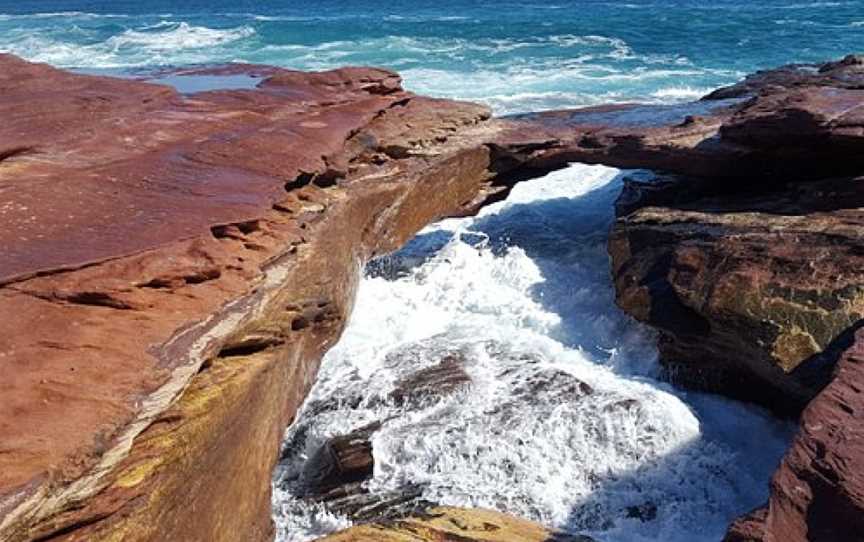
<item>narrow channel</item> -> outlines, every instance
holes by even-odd
[[[517,185],[507,200],[488,207],[476,217],[446,220],[426,228],[399,253],[370,264],[360,285],[356,305],[343,338],[325,357],[318,379],[297,420],[287,431],[282,459],[274,478],[274,514],[280,542],[307,541],[373,515],[394,514],[430,503],[496,509],[605,541],[717,541],[732,519],[765,501],[771,473],[790,441],[794,427],[757,408],[720,397],[676,389],[662,379],[652,332],[623,314],[615,305],[606,245],[615,200],[627,175],[650,177],[649,173],[575,164],[566,169]],[[374,460],[369,479],[359,478],[326,498],[312,486],[321,479],[314,467],[325,441],[358,430],[371,444]]]

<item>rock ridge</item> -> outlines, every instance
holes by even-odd
[[[462,138],[463,132],[488,130],[489,111],[482,106],[420,97],[402,90],[398,76],[385,70],[353,68],[310,74],[272,68],[230,67],[261,78],[257,89],[181,94],[166,85],[74,74],[2,55],[0,141],[15,143],[0,149],[0,237],[6,250],[0,265],[0,360],[4,406],[0,414],[0,540],[234,540],[271,538],[269,487],[282,433],[311,385],[321,355],[337,338],[350,310],[359,269],[373,255],[394,249],[429,222],[446,215],[470,212],[490,194],[487,147]]]

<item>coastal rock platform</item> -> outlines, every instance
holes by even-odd
[[[165,84],[71,73],[0,54],[0,323],[0,540],[269,540],[272,536],[270,488],[281,440],[315,378],[321,356],[340,337],[363,264],[397,248],[424,226],[441,217],[467,215],[505,195],[512,184],[576,161],[655,170],[659,179],[627,183],[608,245],[619,306],[658,331],[661,357],[673,381],[759,403],[787,416],[802,414],[801,430],[773,480],[769,504],[731,526],[729,541],[859,540],[863,538],[862,422],[861,323],[864,316],[864,176],[864,58],[852,56],[819,66],[791,66],[760,73],[691,104],[660,106],[630,104],[494,118],[480,105],[421,97],[403,90],[396,73],[360,67],[311,74],[245,64],[188,70],[181,74],[254,78],[251,87],[186,93]],[[432,529],[429,540],[468,535],[407,522],[412,529]]]
[[[181,94],[172,87],[133,80],[75,74],[0,55],[0,244],[0,375],[0,540],[270,540],[270,483],[283,432],[306,395],[323,352],[336,341],[351,308],[356,280],[365,260],[394,249],[428,223],[443,216],[470,212],[487,196],[489,153],[477,137],[461,139],[463,132],[475,130],[491,115],[482,106],[418,97],[401,89],[399,77],[384,70],[352,68],[316,74],[247,66],[207,71],[257,76],[257,88]]]

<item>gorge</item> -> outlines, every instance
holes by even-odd
[[[768,505],[732,523],[727,540],[858,540],[862,537],[860,392],[861,244],[860,181],[864,135],[864,61],[856,56],[818,66],[792,66],[757,74],[690,105],[618,105],[495,118],[481,105],[422,97],[402,90],[398,76],[385,70],[350,68],[316,74],[241,64],[187,70],[176,75],[254,78],[256,87],[182,94],[169,86],[66,72],[3,55],[0,169],[4,253],[0,278],[4,410],[0,412],[0,540],[235,540],[272,538],[270,485],[283,434],[314,382],[320,359],[335,343],[349,319],[363,264],[395,250],[436,219],[485,213],[486,227],[451,230],[435,242],[463,258],[495,257],[494,212],[516,183],[579,163],[654,170],[658,177],[638,176],[624,182],[608,246],[618,306],[656,330],[660,357],[673,383],[758,403],[786,417],[803,411],[800,428],[773,479]],[[422,343],[409,349],[430,372],[389,399],[404,406],[439,382],[465,385],[458,358],[496,357],[514,372],[541,365],[527,394],[542,407],[585,395],[589,411],[607,393],[601,377],[564,372],[535,350],[510,351],[493,342],[467,352],[424,352]],[[659,414],[666,395],[649,395],[642,406],[610,393],[618,407]],[[611,203],[616,194],[593,169],[581,172],[590,188]],[[404,262],[377,260],[382,275],[405,273]],[[531,308],[532,301],[513,298],[507,306]],[[539,239],[554,253],[561,239]],[[519,269],[509,267],[500,275],[520,279]],[[632,513],[651,516],[651,504]],[[537,529],[534,537],[560,537]]]

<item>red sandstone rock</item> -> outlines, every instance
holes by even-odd
[[[0,268],[0,396],[0,540],[205,540],[266,539],[271,536],[269,485],[281,435],[311,385],[321,355],[338,337],[350,308],[358,268],[373,255],[390,251],[436,217],[472,212],[522,178],[576,161],[652,169],[682,175],[656,187],[632,185],[620,202],[621,216],[610,243],[620,304],[632,314],[661,329],[663,355],[694,383],[794,410],[818,392],[862,314],[861,260],[864,71],[858,58],[812,68],[791,67],[757,75],[694,105],[675,107],[631,105],[547,113],[494,121],[478,106],[418,97],[400,90],[398,77],[388,71],[352,68],[317,74],[241,65],[209,71],[263,76],[258,90],[215,91],[183,96],[165,85],[72,74],[0,55]],[[808,409],[801,435],[777,475],[768,511],[756,513],[732,530],[765,540],[803,539],[805,530],[830,540],[860,539],[861,487],[858,465],[856,349],[849,350],[834,381]]]
[[[479,125],[490,115],[480,106],[417,97],[400,89],[398,76],[384,70],[348,68],[314,75],[271,68],[234,67],[230,70],[266,76],[257,90],[211,91],[184,97],[169,87],[129,80],[78,75],[0,55],[0,247],[0,397],[0,540],[166,540],[263,540],[271,536],[269,484],[282,433],[312,382],[321,354],[337,339],[351,305],[358,269],[372,254],[392,250],[437,216],[465,213],[487,197],[488,151],[474,139],[461,139],[464,132],[491,130]]]
[[[653,169],[665,174],[663,182],[629,185],[618,204],[619,218],[610,241],[618,303],[635,317],[660,329],[660,354],[680,382],[760,402],[781,411],[797,412],[826,384],[836,356],[836,341],[864,315],[863,237],[864,111],[864,68],[855,56],[820,67],[789,67],[752,77],[733,91],[715,93],[710,100],[678,106],[625,105],[525,115],[502,121],[505,130],[492,141],[493,168],[529,176],[574,161]]]
[[[757,402],[793,415],[806,405],[798,436],[773,479],[768,506],[736,521],[726,539],[730,541],[790,542],[864,540],[864,479],[861,474],[864,457],[864,428],[860,419],[864,383],[861,324],[864,314],[864,76],[860,58],[850,57],[818,68],[786,68],[757,75],[737,86],[712,94],[711,99],[750,95],[727,115],[721,111],[689,124],[718,126],[714,134],[683,149],[674,141],[666,147],[638,135],[637,155],[651,149],[669,175],[654,183],[629,183],[618,203],[619,218],[609,239],[618,303],[633,316],[659,329],[661,356],[678,382]],[[698,160],[695,149],[709,153],[713,172],[674,159]],[[597,151],[618,158],[616,146],[601,142]],[[726,165],[712,161],[725,155]]]
[[[802,542],[809,541],[852,542],[864,539],[864,430],[861,419],[864,401],[864,330],[860,329],[855,333],[854,342],[842,355],[832,382],[811,403],[803,413],[799,432],[772,481],[770,499],[767,507],[733,524],[726,538],[727,542]]]

